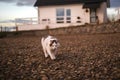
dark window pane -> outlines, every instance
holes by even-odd
[[[71,17],[67,17],[66,20],[71,20]]]
[[[64,16],[64,9],[56,9],[56,16]]]
[[[42,21],[47,21],[47,19],[42,19]]]
[[[64,23],[64,21],[57,21],[57,23]]]
[[[62,16],[61,18],[57,18],[57,20],[64,20],[64,18]]]
[[[66,11],[66,16],[71,16],[71,11],[72,10],[68,9]]]
[[[81,21],[77,21],[77,23],[81,23]]]
[[[71,23],[71,21],[66,21],[67,23]]]

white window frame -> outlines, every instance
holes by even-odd
[[[71,23],[71,9],[58,8],[57,10],[56,8],[56,23]],[[62,14],[64,15],[57,15],[59,14],[58,11],[61,10],[62,12],[62,9],[64,13]],[[68,11],[69,9],[69,13]]]

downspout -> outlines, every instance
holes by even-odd
[[[38,9],[38,24],[40,24],[40,15],[39,6]]]

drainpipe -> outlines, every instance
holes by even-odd
[[[38,24],[40,24],[40,17],[39,6],[38,9]]]

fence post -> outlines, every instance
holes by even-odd
[[[16,31],[18,31],[18,26],[15,20],[15,25],[16,29],[15,27]]]
[[[6,26],[5,28],[5,32],[8,32],[6,30]]]
[[[30,18],[30,21],[32,25],[32,18]]]
[[[0,28],[1,28],[1,33],[2,31],[2,25]]]
[[[16,26],[16,31],[18,31],[18,26]]]

